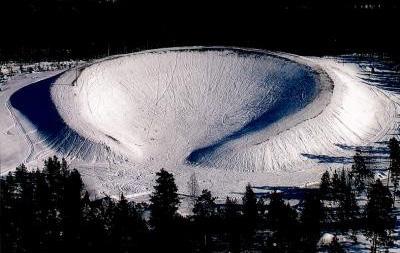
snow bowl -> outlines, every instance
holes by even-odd
[[[268,52],[254,49],[189,47],[152,50],[101,59],[51,78],[36,82],[23,79],[20,84],[11,82],[1,98],[5,106],[0,111],[3,129],[0,141],[11,144],[0,150],[2,161],[9,169],[22,162],[32,167],[42,164],[43,159],[53,154],[66,157],[73,168],[79,169],[89,188],[99,194],[117,196],[122,192],[127,196],[142,198],[151,192],[156,172],[164,167],[174,174],[180,193],[186,194],[187,181],[195,172],[201,188],[208,188],[221,197],[242,192],[246,184],[250,183],[262,193],[270,191],[272,186],[299,187],[313,185],[326,169],[338,169],[348,166],[357,147],[369,153],[376,161],[384,161],[387,140],[393,136],[398,136],[400,97],[396,91],[386,89],[386,83],[379,84],[379,79],[391,70],[383,70],[373,75],[358,61],[343,62],[347,58],[306,57],[277,52]]]
[[[223,150],[237,148],[244,145],[251,145],[261,140],[253,137],[259,132],[263,132],[263,139],[281,129],[286,129],[304,119],[304,115],[298,118],[293,117],[314,101],[320,91],[320,76],[311,67],[278,55],[255,50],[206,48],[193,49],[169,49],[143,52],[101,61],[84,69],[77,80],[75,86],[55,85],[52,89],[53,100],[60,114],[68,126],[80,135],[94,143],[100,143],[124,159],[161,168],[186,164],[193,165],[201,164],[219,167],[213,160],[215,155]],[[248,169],[238,164],[230,167],[239,170]],[[251,168],[262,170],[269,168]]]

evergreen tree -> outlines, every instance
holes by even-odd
[[[82,241],[80,245],[81,251],[86,252],[101,252],[101,248],[104,250],[105,235],[104,234],[104,228],[102,225],[102,217],[96,216],[96,209],[91,201],[89,197],[89,193],[86,191],[82,200],[82,213],[81,236]]]
[[[61,209],[63,217],[62,216],[63,226],[63,230],[65,244],[67,249],[71,251],[74,250],[74,246],[78,244],[78,239],[80,236],[80,232],[82,208],[82,204],[81,200],[83,195],[83,183],[80,175],[78,171],[74,169],[71,173],[64,175],[61,172],[61,163],[59,169],[60,177],[59,182],[63,182],[64,186],[63,192],[62,203],[63,204]]]
[[[216,214],[216,204],[215,202],[216,198],[212,196],[211,192],[207,190],[203,190],[201,195],[197,197],[194,206],[193,211],[196,224],[200,231],[201,231],[203,240],[202,241],[202,248],[207,251],[209,238],[209,233],[212,228],[212,224],[213,218]]]
[[[269,199],[269,203],[267,207],[267,219],[268,227],[272,230],[276,230],[279,228],[281,221],[280,221],[282,213],[282,210],[286,209],[285,208],[285,204],[282,198],[281,194],[275,191],[270,195]]]
[[[112,224],[111,233],[112,247],[114,252],[131,252],[139,249],[139,240],[142,236],[145,231],[144,223],[136,209],[135,204],[127,201],[123,194],[122,194],[119,201],[116,205]]]
[[[272,237],[269,238],[268,242],[267,249],[272,250],[274,252],[295,252],[299,245],[299,225],[297,219],[297,214],[295,210],[291,208],[289,204],[285,204],[280,193],[275,192],[270,195],[270,201],[267,208],[267,222],[268,226],[273,232]]]
[[[232,199],[228,197],[227,196],[226,201],[224,207],[224,216],[225,226],[228,232],[229,240],[229,247],[231,252],[240,252],[241,245],[240,236],[240,232],[242,227],[241,220],[240,208],[238,204],[237,203],[236,199]]]
[[[173,222],[177,215],[178,206],[180,202],[177,192],[177,187],[173,175],[162,168],[161,171],[157,173],[156,185],[154,187],[154,191],[150,199],[150,209],[151,213],[150,222],[156,232],[166,232],[171,226]]]
[[[355,183],[356,187],[359,192],[361,192],[365,190],[365,186],[373,179],[373,175],[372,171],[368,168],[364,157],[361,154],[358,150],[353,158],[352,173],[353,177],[354,175]]]
[[[382,184],[380,180],[378,180],[370,186],[368,193],[368,201],[365,207],[366,223],[366,230],[365,234],[371,241],[371,252],[373,253],[377,252],[377,249],[379,245],[387,246],[391,244],[393,240],[391,234],[394,228],[395,224],[395,218],[392,213],[392,208],[393,200],[390,193],[389,189]]]
[[[14,209],[15,211],[16,193],[16,188],[15,179],[12,173],[10,171],[5,179],[0,177],[0,225],[0,233],[1,235],[0,240],[1,252],[16,252],[16,248],[17,232],[16,219]]]
[[[390,163],[388,173],[389,173],[388,178],[388,184],[390,179],[391,183],[392,181],[393,187],[393,203],[395,203],[395,198],[397,193],[397,189],[399,185],[400,177],[400,149],[398,141],[394,138],[391,138],[389,142],[390,158]]]
[[[400,178],[400,164],[393,168],[392,166],[390,176],[390,181],[392,182],[393,186],[393,205],[394,205],[396,200],[397,190],[399,186]]]
[[[111,241],[113,227],[114,225],[114,218],[116,210],[116,205],[113,200],[108,196],[105,197],[98,202],[100,202],[98,205],[96,218],[97,216],[101,221],[101,225],[104,229],[106,242],[105,243],[111,250],[112,248],[112,239]]]
[[[390,156],[389,156],[391,161],[394,161],[399,159],[400,157],[400,148],[399,143],[396,138],[395,139],[394,137],[389,140],[389,148]]]
[[[249,184],[248,184],[245,189],[245,193],[242,199],[242,209],[244,220],[250,233],[253,233],[256,227],[257,222],[258,220],[257,199],[256,195],[252,189],[251,185]]]
[[[193,212],[196,218],[201,220],[206,219],[208,219],[215,215],[216,202],[215,204],[215,202],[216,198],[212,196],[211,192],[207,190],[203,190],[200,196],[197,197],[194,205]]]
[[[331,197],[332,188],[332,184],[329,171],[325,171],[322,176],[321,179],[321,181],[319,189],[321,198],[325,200],[329,200]]]
[[[337,202],[340,197],[340,196],[342,193],[342,182],[340,178],[340,176],[336,170],[335,170],[332,176],[332,199]]]
[[[341,192],[338,195],[338,202],[337,215],[338,227],[341,231],[346,232],[350,229],[355,229],[356,227],[357,221],[359,217],[359,207],[357,203],[356,196],[352,188],[353,181],[351,176],[350,176],[342,169],[340,179],[340,188],[337,190]]]
[[[321,201],[318,193],[313,191],[306,194],[304,201],[304,206],[300,216],[302,235],[302,246],[304,252],[316,252],[317,248],[317,243],[320,238],[321,230],[321,224],[324,219],[324,212],[323,205]]]
[[[262,227],[266,227],[267,221],[266,222],[267,212],[267,200],[266,196],[261,196],[263,197],[258,198],[257,205],[258,216],[259,220],[258,222],[258,226],[264,228]]]

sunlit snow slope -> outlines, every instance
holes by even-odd
[[[16,91],[10,97],[9,102],[19,116],[23,128],[34,129],[33,143],[41,143],[41,148],[33,149],[25,162],[39,161],[49,154],[58,154],[66,157],[78,168],[95,191],[116,194],[122,191],[133,196],[144,194],[151,190],[155,172],[161,168],[166,168],[175,174],[181,192],[186,192],[186,182],[190,174],[195,172],[202,188],[209,188],[218,195],[229,194],[240,190],[248,181],[257,186],[272,185],[303,185],[316,180],[326,168],[333,168],[345,165],[353,154],[355,147],[373,147],[381,144],[397,132],[398,93],[374,85],[362,76],[362,70],[359,65],[339,62],[333,59],[303,57],[286,54],[231,48],[176,48],[149,51],[103,59],[81,68],[64,73],[55,81],[32,84]],[[27,97],[37,93],[41,101],[34,106]]]

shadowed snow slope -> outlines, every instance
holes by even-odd
[[[195,171],[201,188],[209,188],[218,196],[240,192],[248,182],[262,189],[267,185],[299,186],[316,181],[325,169],[341,167],[350,161],[356,146],[370,151],[376,159],[386,159],[385,141],[397,133],[399,98],[397,91],[378,84],[381,76],[391,71],[383,70],[372,75],[358,62],[339,62],[339,59],[304,57],[287,54],[235,48],[206,48],[197,47],[153,50],[103,59],[62,74],[55,82],[49,79],[29,85],[14,86],[9,82],[10,89],[2,93],[6,108],[0,110],[3,122],[14,122],[13,126],[2,125],[1,143],[10,143],[17,138],[31,146],[19,156],[11,157],[12,147],[0,152],[10,166],[21,162],[36,163],[51,154],[64,155],[83,175],[86,183],[99,194],[119,195],[123,191],[128,197],[145,198],[154,182],[154,173],[163,167],[174,173],[181,193],[186,193],[186,181]]]

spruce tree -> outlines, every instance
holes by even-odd
[[[340,194],[338,194],[338,200],[337,217],[338,227],[341,231],[346,232],[350,229],[356,229],[356,222],[359,217],[359,206],[358,206],[355,193],[352,188],[353,180],[344,170],[341,171],[340,182]]]
[[[267,213],[266,217],[268,226],[271,230],[277,230],[279,227],[282,221],[281,222],[283,212],[281,211],[285,209],[285,204],[280,193],[275,192],[274,192],[270,195],[269,199],[269,203],[267,207]]]
[[[227,196],[226,201],[224,207],[224,217],[225,227],[227,230],[229,238],[229,247],[231,252],[240,252],[241,245],[240,238],[240,234],[242,226],[241,221],[240,207],[239,206],[236,199],[232,199],[228,197]]]
[[[371,170],[367,167],[366,159],[361,154],[358,150],[353,158],[353,163],[351,172],[354,177],[356,187],[359,192],[364,192],[365,188],[373,178],[373,174]]]
[[[400,148],[399,143],[396,138],[395,139],[394,137],[389,140],[389,146],[390,156],[389,156],[391,161],[398,160],[400,157]]]
[[[215,202],[216,198],[212,196],[211,192],[207,190],[203,190],[200,196],[197,197],[194,206],[193,211],[196,224],[202,234],[202,247],[205,251],[208,247],[209,233],[212,228],[212,223],[213,219],[216,214],[216,204]]]
[[[340,197],[340,196],[342,193],[342,183],[340,177],[340,176],[336,170],[335,170],[332,176],[332,199],[337,202]]]
[[[169,226],[171,226],[173,221],[177,214],[178,207],[180,202],[177,192],[177,187],[173,175],[162,168],[161,171],[156,173],[157,177],[156,181],[156,185],[154,187],[154,191],[150,198],[150,209],[151,213],[150,222],[153,227],[155,231],[162,232],[166,232]]]
[[[251,185],[249,183],[246,187],[245,193],[242,199],[242,210],[244,218],[249,230],[251,230],[248,232],[254,232],[258,219],[257,203],[257,199],[256,195],[252,189]]]
[[[400,149],[398,141],[394,138],[391,138],[389,142],[390,158],[390,163],[388,173],[388,186],[389,184],[389,180],[392,182],[393,186],[393,201],[395,204],[395,198],[397,193],[397,189],[399,185],[400,177]]]
[[[388,246],[392,243],[393,239],[391,235],[393,231],[395,224],[395,218],[392,212],[392,208],[393,200],[390,193],[389,189],[382,184],[380,180],[378,180],[370,186],[368,193],[368,201],[365,206],[366,224],[366,228],[365,235],[370,239],[371,243],[371,252],[373,253],[377,252],[377,248],[381,245]]]
[[[268,211],[267,216],[267,222],[268,226],[273,232],[271,237],[269,238],[267,247],[274,252],[295,252],[297,247],[299,246],[300,235],[299,234],[299,225],[297,219],[297,212],[289,204],[285,204],[280,193],[275,192],[270,195],[270,201],[267,208]]]
[[[332,185],[329,171],[325,171],[322,176],[319,189],[321,198],[325,200],[330,200],[331,196],[332,189]]]
[[[313,253],[311,252],[316,252],[317,248],[317,243],[320,238],[322,224],[321,224],[324,220],[324,215],[325,217],[323,205],[317,192],[312,191],[306,194],[304,201],[304,206],[300,216],[302,235],[302,239],[303,251]]]
[[[62,218],[63,222],[64,238],[66,247],[73,251],[73,245],[77,244],[77,241],[80,236],[81,214],[82,210],[82,206],[81,199],[83,196],[83,183],[80,175],[78,171],[74,169],[67,177],[59,181],[60,182],[64,181],[64,187],[62,200],[61,200],[63,204],[61,209],[63,216]],[[61,172],[61,165],[60,167],[60,174]],[[62,186],[58,186],[61,188]]]
[[[211,192],[208,190],[204,189],[201,194],[201,195],[197,197],[194,205],[193,212],[196,218],[202,220],[208,219],[215,215],[216,202],[215,204],[215,202],[216,198],[212,196]]]
[[[116,252],[130,252],[138,250],[140,245],[140,240],[146,230],[144,223],[138,211],[134,202],[128,202],[122,193],[120,199],[115,207],[111,231],[112,249]]]

